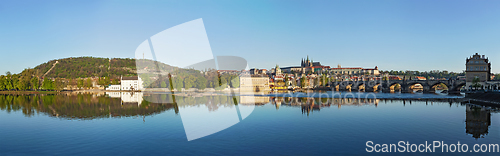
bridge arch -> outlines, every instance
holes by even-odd
[[[382,90],[382,84],[381,83],[377,83],[371,87],[367,87],[371,89],[372,89],[373,92],[378,92]]]
[[[430,88],[429,92],[433,93],[437,92],[435,91],[439,89],[437,88],[441,88],[444,92],[444,90],[449,90],[449,89],[451,86],[445,82],[438,81],[438,82],[431,83],[429,86],[429,90]]]
[[[449,87],[448,92],[450,94],[459,94],[462,87],[466,86],[466,82],[463,82],[459,83],[453,86]]]
[[[423,93],[424,92],[428,92],[428,87],[427,83],[422,82],[418,81],[414,81],[412,82],[408,82],[404,88],[403,87],[401,88],[405,90],[402,90],[402,92],[406,92],[411,93],[419,92]]]
[[[352,81],[343,81],[339,83],[339,91],[351,91],[351,90],[353,83]]]
[[[403,86],[402,84],[404,83],[396,82],[390,82],[386,85],[388,86],[384,86],[385,91],[383,92],[397,92],[401,91],[401,90]]]
[[[365,91],[366,87],[365,83],[362,81],[358,81],[354,83],[353,83],[351,87],[352,87],[353,90],[358,91]]]

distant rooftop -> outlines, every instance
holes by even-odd
[[[132,76],[134,77],[122,77],[122,80],[138,80],[138,77],[136,76]]]

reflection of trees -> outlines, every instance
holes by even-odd
[[[305,114],[309,115],[312,111],[320,111],[321,109],[325,107],[336,106],[339,108],[343,105],[351,105],[355,106],[368,105],[373,105],[377,106],[379,101],[378,99],[367,99],[345,98],[323,98],[301,97],[271,97],[271,100],[274,105],[276,105],[276,109],[279,109],[279,107],[284,105],[287,106],[297,107],[301,107],[302,113]]]
[[[0,109],[8,112],[21,110],[28,117],[35,115],[35,113],[43,113],[53,117],[59,117],[71,119],[90,119],[101,118],[116,117],[139,116],[143,116],[156,114],[174,108],[174,105],[164,104],[154,104],[146,101],[139,106],[135,105],[135,106],[122,105],[121,100],[114,98],[110,98],[103,96],[97,96],[90,94],[78,94],[76,95],[0,95]]]
[[[483,136],[488,134],[488,129],[491,124],[491,115],[490,111],[482,107],[472,106],[467,106],[466,113],[466,132],[467,134],[471,134],[474,138],[478,139],[479,138],[483,138],[485,137]]]
[[[181,107],[182,108],[187,107],[191,107],[195,106],[204,105],[210,110],[208,111],[214,111],[218,110],[219,107],[234,107],[235,103],[233,98],[236,98],[236,101],[240,101],[240,97],[238,96],[233,97],[233,96],[218,95],[216,96],[189,96],[191,95],[183,96],[172,96],[172,94],[145,94],[144,97],[145,101],[149,101],[151,103],[175,103],[177,107]],[[178,108],[176,108],[176,112],[178,112]]]

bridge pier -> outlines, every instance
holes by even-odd
[[[381,88],[382,92],[385,93],[390,93],[391,91],[391,89],[389,88]]]
[[[430,87],[426,85],[427,86],[423,86],[423,93],[435,93],[435,90],[434,90]]]
[[[374,92],[375,91],[373,87],[365,87],[365,92]]]
[[[458,90],[449,90],[448,93],[450,95],[461,95],[461,92]]]
[[[353,84],[351,87],[351,91],[359,91],[359,87],[358,86]]]
[[[409,89],[401,89],[401,93],[414,93]]]

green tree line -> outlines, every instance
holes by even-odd
[[[144,86],[147,88],[171,88],[179,90],[183,89],[198,88],[196,89],[214,88],[218,90],[226,88],[229,86],[233,88],[239,88],[239,76],[232,74],[219,74],[216,70],[202,72],[192,69],[181,69],[183,70],[174,71],[170,77],[166,76],[160,76],[157,80],[153,80],[149,77],[153,77],[150,75],[145,75],[141,77],[144,82]]]

